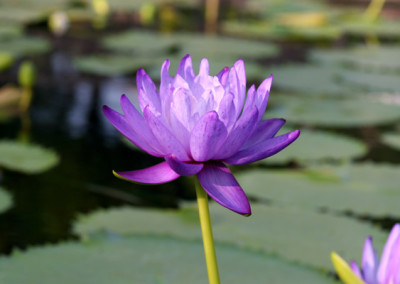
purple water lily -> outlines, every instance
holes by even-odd
[[[372,244],[372,238],[368,237],[365,242],[363,252],[361,270],[354,261],[350,261],[350,266],[355,275],[356,275],[367,284],[400,284],[400,224],[396,224],[392,229],[384,248],[380,262],[376,252]]]
[[[199,75],[194,74],[191,57],[187,54],[180,63],[175,78],[169,75],[169,59],[164,62],[161,69],[161,82],[159,91],[143,69],[137,71],[137,85],[139,96],[140,112],[134,107],[125,95],[121,96],[122,115],[104,105],[103,110],[108,120],[126,137],[139,148],[151,155],[163,158],[165,161],[146,169],[115,173],[120,177],[136,182],[154,184],[165,183],[176,179],[180,176],[196,175],[202,187],[216,202],[229,209],[244,215],[252,214],[249,203],[243,190],[225,164],[238,165],[246,164],[272,156],[291,144],[300,135],[298,130],[279,136],[275,136],[286,120],[281,119],[261,120],[266,108],[272,80],[272,76],[264,80],[258,88],[251,86],[246,95],[246,74],[243,60],[239,60],[230,68],[226,67],[216,76],[209,76],[209,64],[207,59],[201,60]]]

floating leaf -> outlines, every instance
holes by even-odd
[[[13,202],[12,201],[12,197],[4,188],[0,187],[0,213],[4,212],[5,211],[11,207]]]
[[[360,68],[366,69],[379,70],[384,72],[393,71],[400,71],[400,63],[392,58],[400,58],[400,46],[378,46],[359,46],[351,49],[331,50],[314,49],[310,51],[310,55],[311,60],[322,63],[333,65],[338,64]]]
[[[5,52],[0,52],[0,71],[2,71],[9,68],[13,65],[14,61],[14,57],[11,53]]]
[[[290,170],[269,171],[265,170],[254,170],[236,175],[239,182],[249,195],[268,200],[272,202],[291,207],[297,207],[315,210],[321,208],[337,211],[349,211],[361,215],[385,217],[386,216],[400,217],[400,189],[398,185],[398,177],[399,167],[385,165],[379,166],[371,164],[337,167],[324,167],[313,170],[306,170],[301,172]]]
[[[380,19],[379,21],[369,22],[359,17],[354,17],[354,18],[341,21],[337,24],[344,30],[345,33],[353,35],[360,35],[364,36],[372,35],[386,37],[391,37],[391,38],[400,36],[400,30],[398,27],[398,20]]]
[[[398,150],[400,150],[400,133],[394,132],[387,132],[389,133],[384,133],[382,136],[382,142]]]
[[[3,52],[7,52],[14,55],[19,56],[29,54],[44,53],[50,49],[50,45],[47,40],[41,38],[33,37],[12,37],[10,38],[4,38],[0,40],[0,50]]]
[[[41,146],[30,144],[25,144],[15,141],[4,141],[0,141],[0,168],[6,168],[6,169],[20,172],[28,174],[35,174],[43,172],[55,166],[59,162],[59,158],[57,154],[53,151],[48,149],[42,148]]]
[[[386,234],[371,226],[346,217],[334,216],[307,211],[297,208],[287,208],[267,207],[263,205],[252,204],[253,215],[247,218],[233,214],[218,204],[212,203],[210,207],[213,223],[214,236],[216,240],[270,253],[274,253],[286,259],[328,270],[332,267],[329,258],[330,253],[333,249],[346,258],[358,256],[362,250],[362,241],[367,235],[372,235],[376,244],[380,247],[386,239]],[[170,211],[151,209],[126,208],[95,212],[82,218],[75,224],[74,231],[84,237],[89,237],[91,232],[102,230],[126,234],[151,234],[168,235],[188,239],[200,238],[199,228],[196,209],[186,208],[182,210]]]
[[[342,73],[343,79],[345,83],[353,85],[356,87],[365,89],[369,91],[390,92],[400,92],[400,86],[399,75],[391,74],[386,74],[367,72],[354,72],[346,71],[348,72]]]
[[[392,104],[388,104],[377,101],[379,99],[363,99],[359,98],[354,100],[346,99],[341,100],[328,98],[320,99],[311,99],[292,95],[294,96],[279,96],[271,97],[271,101],[274,107],[269,109],[266,114],[268,118],[275,117],[285,117],[289,123],[324,126],[325,127],[359,127],[364,126],[388,124],[400,119],[400,110],[398,106]]]
[[[291,161],[295,161],[304,164],[315,162],[349,160],[353,158],[362,156],[366,153],[367,149],[366,145],[360,141],[352,138],[337,134],[330,133],[325,131],[321,131],[305,129],[301,129],[301,139],[299,139],[284,151],[282,151],[273,156],[261,161],[261,163],[287,163]],[[282,134],[293,130],[283,128],[281,131]]]
[[[34,248],[23,254],[17,253],[8,258],[6,257],[0,258],[0,269],[7,272],[2,275],[2,283],[6,284],[17,283],[38,283],[42,284],[51,283],[78,283],[87,284],[116,283],[120,284],[127,283],[164,283],[207,283],[207,277],[203,249],[201,241],[191,242],[168,238],[153,237],[149,236],[143,237],[134,236],[127,238],[118,238],[114,240],[108,240],[102,239],[88,244],[70,243],[53,246]],[[225,245],[216,245],[220,267],[221,281],[225,283],[264,283],[266,278],[272,283],[334,283],[334,281],[318,272],[302,266],[281,260],[274,256],[248,251]]]

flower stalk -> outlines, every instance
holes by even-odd
[[[196,194],[197,198],[199,213],[200,222],[202,234],[203,244],[205,255],[206,263],[208,274],[209,284],[219,284],[220,282],[219,276],[218,267],[214,245],[212,230],[209,211],[208,202],[208,198],[207,194],[200,184],[196,177],[195,182]]]

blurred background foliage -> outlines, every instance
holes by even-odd
[[[149,186],[132,184],[115,179],[110,171],[138,169],[154,164],[158,160],[143,153],[121,137],[102,115],[101,106],[106,104],[118,110],[120,94],[126,94],[137,105],[135,73],[141,67],[158,83],[161,63],[168,57],[171,61],[170,75],[174,74],[181,57],[191,53],[196,71],[202,57],[208,57],[212,75],[241,58],[245,60],[248,85],[258,84],[272,73],[274,81],[265,118],[282,117],[288,121],[284,131],[300,128],[302,133],[297,142],[275,156],[257,163],[232,169],[251,200],[254,213],[249,219],[238,216],[213,203],[211,209],[223,282],[236,283],[306,283],[334,283],[336,279],[329,261],[330,251],[334,250],[347,259],[360,259],[364,238],[371,234],[380,250],[392,225],[400,220],[400,79],[400,0],[291,1],[287,0],[140,0],[131,1],[118,0],[0,0],[0,254],[0,279],[5,283],[206,283],[206,275],[201,248],[192,178],[183,178],[165,185]]]

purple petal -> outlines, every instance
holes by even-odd
[[[267,105],[270,91],[273,78],[272,74],[270,77],[264,80],[258,88],[257,91],[256,99],[255,103],[258,108],[259,112],[259,119],[260,121],[265,112]]]
[[[149,107],[144,108],[144,117],[150,129],[164,150],[165,155],[170,154],[174,154],[178,159],[182,161],[186,161],[190,160],[187,154],[182,145],[179,141],[169,129],[156,115],[152,113]]]
[[[220,82],[222,86],[225,86],[226,84],[229,72],[229,67],[225,67],[216,75]]]
[[[241,112],[243,107],[244,99],[245,94],[241,94],[241,90],[240,81],[237,73],[236,68],[232,67],[229,72],[228,77],[228,85],[229,89],[226,91],[233,93],[234,95],[234,100],[235,108],[236,112],[235,119],[239,116]]]
[[[370,284],[376,284],[377,282],[378,259],[377,254],[373,247],[372,242],[372,238],[368,236],[364,244],[364,247],[362,259],[362,269],[365,281]]]
[[[234,127],[230,133],[224,144],[227,147],[222,147],[216,154],[212,159],[219,160],[225,159],[236,153],[243,145],[254,130],[256,126],[256,122],[258,118],[258,111],[256,107],[254,107],[250,112],[242,114],[242,115],[239,119]]]
[[[209,76],[209,63],[207,59],[205,58],[203,58],[200,63],[199,72],[199,76]]]
[[[241,59],[239,59],[233,66],[236,70],[237,75],[239,83],[239,93],[240,99],[242,102],[243,103],[245,95],[246,95],[246,75],[244,61]]]
[[[218,112],[220,120],[224,123],[228,130],[232,127],[235,122],[235,114],[236,112],[234,102],[234,96],[232,93],[228,93],[223,96],[223,97],[218,107]]]
[[[118,131],[122,134],[138,147],[149,154],[154,156],[161,157],[165,155],[161,152],[155,149],[137,133],[131,125],[125,118],[124,116],[113,110],[107,106],[103,106],[103,111],[106,117]]]
[[[200,183],[210,197],[223,206],[233,211],[243,215],[250,215],[251,213],[250,205],[244,192],[234,177],[226,166],[221,163],[214,163],[210,164],[205,164],[203,169],[197,175]]]
[[[283,119],[278,119],[274,118],[274,119],[265,120],[259,122],[256,128],[252,134],[245,143],[244,148],[247,148],[260,142],[273,137],[275,136],[286,121]]]
[[[160,97],[155,85],[148,74],[147,75],[143,69],[139,69],[137,72],[137,85],[139,96],[139,102],[142,112],[146,106],[150,106],[151,110],[156,113],[161,113],[161,106]]]
[[[380,265],[378,271],[378,282],[381,283],[388,283],[389,279],[390,267],[391,263],[390,263],[394,253],[400,253],[399,248],[399,247],[396,248],[395,246],[400,236],[400,224],[396,224],[392,229],[390,233],[382,254]]]
[[[266,158],[273,155],[277,153],[283,149],[296,140],[300,133],[299,129],[294,131],[277,137],[269,139],[254,145],[238,152],[234,155],[228,159],[224,160],[224,162],[235,165],[238,165],[250,163]]]
[[[350,267],[354,274],[361,279],[363,279],[362,274],[356,262],[352,260],[350,262]],[[373,283],[369,283],[367,284],[371,284]]]
[[[196,174],[202,170],[203,168],[203,164],[201,163],[186,163],[179,160],[173,155],[166,155],[165,159],[169,166],[177,173],[181,176],[190,176]]]
[[[152,133],[149,129],[142,114],[136,109],[125,95],[121,95],[121,106],[123,111],[125,115],[126,120],[129,124],[130,127],[134,130],[137,135],[135,136],[140,136],[145,142],[158,152],[162,154],[162,148]],[[135,138],[138,139],[138,137]]]
[[[157,165],[144,169],[132,171],[118,172],[113,172],[117,177],[121,178],[140,183],[151,184],[159,184],[168,182],[177,179],[180,175],[171,169],[167,162],[163,162]]]
[[[245,113],[249,111],[253,108],[254,104],[255,104],[256,90],[254,85],[252,85],[249,89],[247,93],[246,101],[243,109],[243,113]]]
[[[192,61],[190,56],[188,53],[187,55],[183,57],[178,67],[177,72],[184,80],[188,82],[192,82],[195,76],[192,65]]]
[[[214,156],[216,152],[222,145],[226,138],[227,134],[227,130],[225,126],[219,119],[218,114],[214,111],[210,111],[202,116],[193,129],[191,134],[190,141],[190,147],[192,156],[195,161],[202,162],[206,161],[210,159]]]

